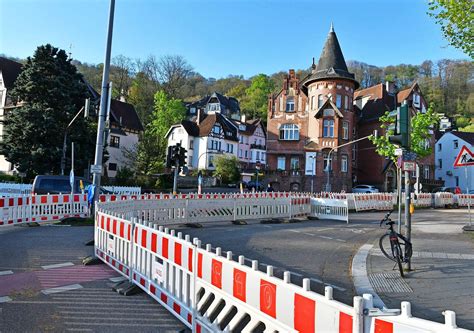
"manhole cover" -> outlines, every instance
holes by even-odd
[[[407,283],[402,279],[398,273],[378,273],[369,275],[369,279],[371,284],[376,292],[387,293],[412,293],[413,291]]]

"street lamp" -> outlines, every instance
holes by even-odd
[[[312,169],[311,186],[311,193],[313,193],[314,187],[314,182],[315,170],[316,154],[315,152],[315,155],[310,155],[309,158],[313,160],[312,163]]]
[[[378,135],[378,130],[374,130],[374,134],[370,135],[348,142],[343,144],[335,147],[330,150],[327,157],[327,165],[325,171],[327,172],[327,176],[326,191],[330,192],[331,189],[330,184],[330,171],[332,162],[331,159],[331,155],[333,151],[337,149],[363,140],[368,138],[373,135],[376,139]]]

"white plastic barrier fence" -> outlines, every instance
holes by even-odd
[[[472,208],[474,205],[474,194],[459,194],[454,196],[457,197],[457,202],[460,207],[468,206],[469,204]]]
[[[440,192],[433,194],[435,195],[434,199],[435,205],[435,207],[444,207],[449,205],[453,205],[455,202],[454,198],[454,194],[449,192]]]
[[[307,216],[310,212],[309,196],[305,194],[275,193],[271,193],[202,195],[182,195],[175,197],[166,194],[149,196],[144,199],[111,201],[101,203],[103,208],[112,210],[127,217],[135,217],[163,225],[168,225],[184,223],[195,223],[216,222],[235,221],[241,219],[286,218],[291,219],[297,217]],[[213,204],[208,203],[213,197]],[[110,198],[119,200],[120,197]]]
[[[456,333],[461,332],[465,333],[474,331],[467,330],[457,327],[456,322],[455,313],[452,311],[444,311],[445,323],[439,323],[411,316],[411,304],[408,302],[401,302],[401,309],[398,315],[385,315],[379,311],[376,312],[380,313],[365,318],[364,323],[364,332],[371,333],[444,333]],[[370,313],[370,310],[373,309],[373,299],[371,294],[364,294],[364,308],[366,313]]]
[[[353,194],[355,210],[357,211],[372,210],[389,210],[393,209],[393,193],[370,193],[366,194],[354,193]]]
[[[349,224],[348,203],[348,199],[338,199],[316,198],[311,198],[311,210],[310,217],[321,219],[330,219],[344,221]]]
[[[416,207],[431,207],[432,205],[432,194],[430,193],[420,193],[416,195],[417,194],[412,193],[412,201]]]
[[[19,223],[41,222],[58,220],[69,217],[87,217],[89,214],[88,204],[86,195],[80,194],[61,194],[57,195],[41,195],[18,197],[4,198],[0,198],[0,225],[21,224]]]
[[[31,192],[32,188],[32,184],[25,184],[5,183],[0,183],[0,196],[11,197],[29,195]]]
[[[103,186],[103,188],[116,194],[123,195],[121,194],[128,195],[140,195],[141,193],[141,187],[135,187],[117,186]]]
[[[259,271],[259,262],[252,260],[250,267],[243,256],[236,257],[229,250],[224,256],[222,250],[209,244],[202,248],[200,241],[181,234],[135,218],[125,219],[122,215],[105,209],[115,207],[109,203],[100,203],[97,208],[95,224],[95,253],[107,264],[141,288],[173,314],[194,332],[213,332],[232,331],[327,332],[377,333],[406,332],[470,332],[456,327],[455,319],[450,311],[446,325],[411,317],[405,309],[397,316],[386,316],[382,313],[373,313],[371,295],[355,296],[353,307],[333,300],[331,287],[326,287],[324,296],[310,290],[310,279],[304,279],[302,286],[291,284],[291,272],[284,272],[282,279],[273,276],[273,266],[267,266],[266,272]]]

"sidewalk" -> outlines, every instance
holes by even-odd
[[[412,272],[406,272],[405,280],[401,278],[397,269],[393,269],[395,264],[383,256],[379,248],[378,239],[369,250],[366,263],[368,279],[373,289],[387,308],[400,308],[400,301],[411,301],[413,316],[440,322],[445,322],[442,313],[445,309],[456,311],[458,327],[474,330],[474,233],[468,234],[462,232],[462,228],[468,221],[467,210],[453,210],[433,211],[432,215],[436,222],[432,221],[430,217],[423,220],[417,218],[416,211],[413,217],[412,240],[414,253],[412,259]]]

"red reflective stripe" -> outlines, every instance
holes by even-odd
[[[215,259],[212,259],[211,276],[211,283],[215,286],[219,288],[222,288],[222,262],[219,261]]]
[[[121,221],[120,223],[119,234],[120,232],[120,237],[124,238],[124,235],[125,223]]]
[[[4,204],[5,200],[4,199],[0,199],[0,207],[4,207]]]
[[[188,250],[188,268],[190,272],[193,272],[193,250],[194,249],[190,248]]]
[[[145,248],[147,247],[147,231],[143,229],[142,231],[141,238],[141,246]]]
[[[176,313],[180,314],[181,308],[177,303],[173,303],[173,309]]]
[[[175,243],[174,250],[174,260],[177,265],[181,265],[182,263],[182,245],[179,243]]]
[[[158,234],[154,233],[150,236],[152,237],[151,244],[151,250],[156,253],[157,253],[157,235]]]
[[[156,287],[152,285],[150,285],[150,290],[152,294],[155,294],[156,292]]]
[[[315,332],[315,315],[316,303],[315,301],[303,296],[296,293],[294,300],[294,328],[300,332],[303,333]],[[323,320],[325,318],[320,318]]]
[[[374,332],[375,333],[393,333],[393,323],[387,322],[379,319],[375,319]]]
[[[167,238],[163,237],[162,240],[162,256],[168,259],[168,254],[169,242]]]
[[[163,293],[161,293],[160,298],[164,303],[168,303],[167,302],[168,297]]]
[[[58,196],[57,195],[53,195],[52,198],[52,202],[54,203],[58,203],[59,199],[58,201]]]
[[[113,220],[112,223],[112,227],[113,231],[112,231],[115,236],[117,233],[117,220]]]
[[[41,199],[40,203],[44,204],[47,203],[47,196],[41,196],[40,201]]]
[[[202,253],[198,253],[198,277],[201,278],[202,278],[202,265],[203,257]]]
[[[234,268],[233,273],[233,296],[239,299],[244,302],[246,302],[246,273],[236,268]]]
[[[80,196],[78,195],[74,195],[73,198],[74,202],[79,202],[80,200]]]
[[[340,312],[339,317],[339,333],[352,333],[352,329],[353,325],[352,320],[352,316],[342,312]]]
[[[260,311],[261,311],[274,318],[276,318],[276,285],[261,278],[260,285]]]

